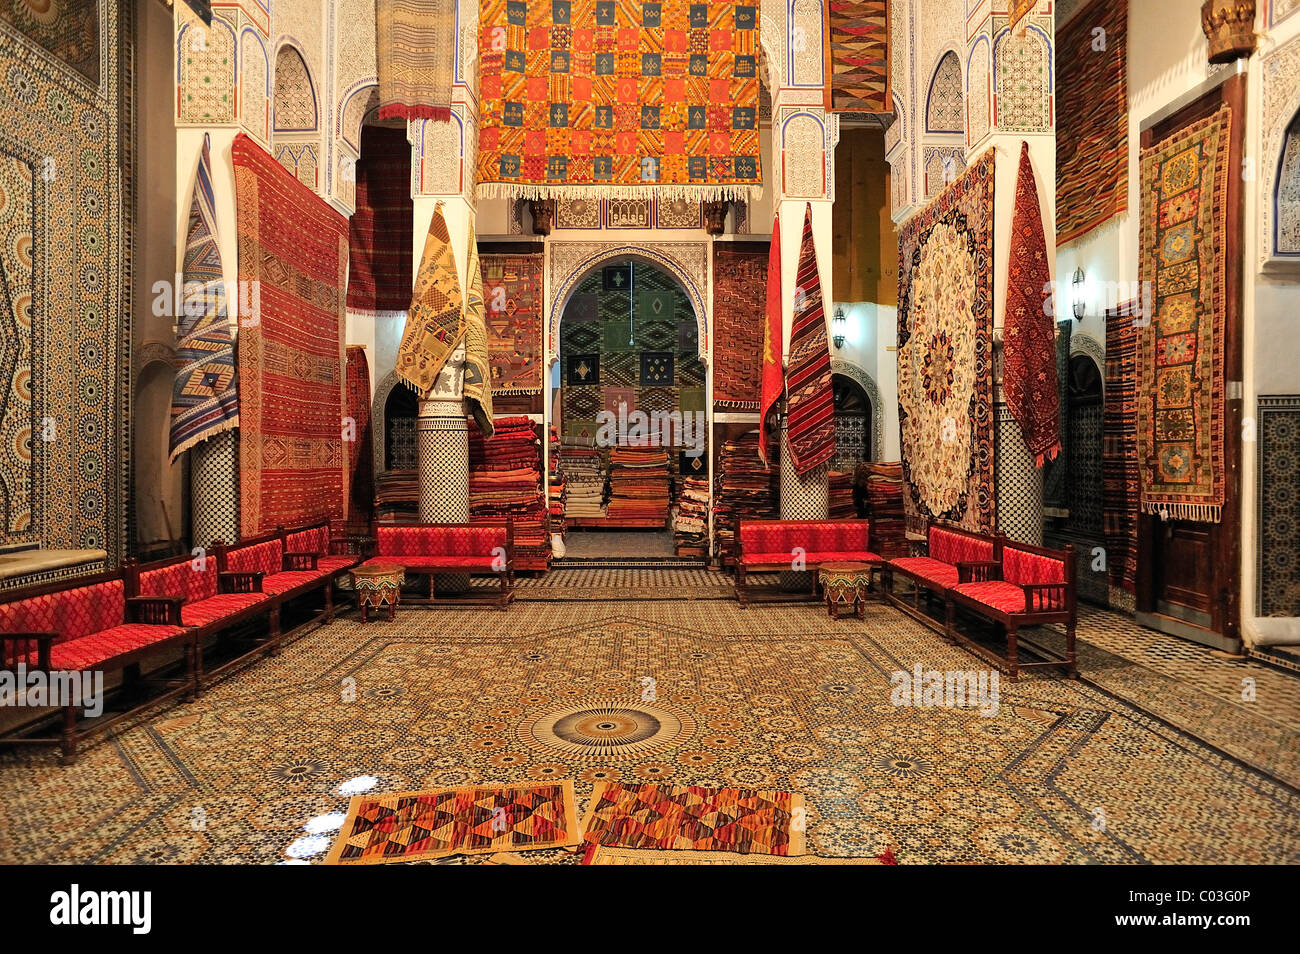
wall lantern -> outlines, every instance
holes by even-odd
[[[1077,267],[1072,279],[1072,309],[1075,320],[1082,320],[1086,313],[1086,303],[1084,295],[1085,275],[1081,267]]]
[[[845,341],[845,331],[847,323],[842,306],[837,304],[833,314],[832,327],[834,344],[836,349],[841,349]]]

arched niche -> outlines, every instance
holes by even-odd
[[[833,376],[838,375],[850,380],[861,388],[871,406],[871,446],[869,450],[872,460],[881,460],[883,456],[884,425],[883,408],[880,389],[872,376],[861,367],[838,358],[831,358],[831,371]]]
[[[963,74],[961,63],[955,50],[947,50],[940,58],[933,72],[927,94],[925,113],[926,133],[961,134],[965,131],[963,84]]]
[[[310,132],[318,129],[318,107],[315,88],[306,63],[300,51],[290,43],[286,43],[277,51],[273,89],[273,129],[275,133],[290,132]]]
[[[668,273],[681,285],[690,301],[696,318],[699,358],[707,367],[709,334],[708,308],[709,245],[705,242],[691,243],[657,243],[651,245],[551,242],[548,246],[546,271],[547,315],[546,367],[552,368],[558,359],[559,323],[565,308],[581,281],[604,264],[627,259],[648,264]]]
[[[391,469],[390,464],[391,416],[407,417],[406,413],[398,414],[397,411],[409,411],[411,438],[413,442],[419,400],[418,395],[401,381],[395,370],[389,372],[377,385],[372,401],[371,418],[371,431],[373,440],[372,457],[375,475],[379,475]],[[410,466],[415,467],[418,462],[412,461]]]
[[[1272,196],[1273,222],[1270,242],[1272,254],[1280,259],[1300,262],[1300,110],[1297,111],[1281,135],[1281,144],[1275,170],[1275,183]]]

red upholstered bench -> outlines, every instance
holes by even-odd
[[[923,623],[941,631],[941,625],[921,609],[920,602],[921,592],[927,592],[927,602],[931,595],[942,598],[950,587],[955,586],[959,581],[962,568],[988,567],[999,559],[1002,543],[1001,536],[988,536],[931,521],[927,528],[927,555],[895,558],[886,561],[882,570],[884,595],[889,601]],[[912,582],[911,605],[894,592],[894,581],[897,576]]]
[[[440,524],[376,525],[375,530],[375,555],[365,562],[369,564],[395,564],[403,566],[408,573],[427,574],[429,578],[429,602],[453,605],[482,602],[471,597],[435,599],[435,579],[437,575],[456,573],[472,574],[494,573],[500,578],[501,590],[493,599],[504,609],[512,601],[514,562],[513,522],[508,520],[504,526],[473,524]]]
[[[47,673],[66,672],[123,671],[127,681],[137,686],[145,683],[133,669],[140,660],[165,648],[181,648],[184,665],[183,678],[148,680],[164,684],[166,691],[144,699],[126,711],[95,718],[89,729],[79,729],[78,712],[84,704],[64,705],[62,732],[57,736],[22,735],[29,726],[19,726],[4,742],[61,744],[64,765],[75,761],[78,741],[165,699],[183,693],[192,698],[196,689],[195,666],[196,631],[181,624],[181,598],[168,596],[128,597],[122,571],[111,572],[17,590],[0,595],[0,670],[16,673],[18,666]]]
[[[304,556],[316,556],[313,568],[328,572],[336,578],[349,569],[359,564],[362,559],[360,552],[361,540],[355,536],[339,538],[332,537],[328,520],[320,519],[303,527],[287,529],[284,539],[285,555],[295,559]]]
[[[736,574],[735,594],[743,607],[751,600],[790,599],[789,593],[754,594],[748,587],[747,572],[789,571],[798,568],[812,571],[811,598],[817,599],[817,567],[825,563],[844,562],[881,563],[882,558],[870,550],[870,522],[866,520],[741,520],[737,531],[735,555]]]
[[[219,542],[214,544],[220,574],[231,574],[232,585],[241,593],[250,590],[264,592],[274,599],[270,616],[272,633],[270,654],[275,655],[279,651],[281,610],[285,603],[317,591],[323,591],[324,607],[316,619],[327,623],[333,620],[333,580],[343,568],[321,567],[318,553],[301,551],[292,553],[285,551],[286,530],[280,528],[227,546]]]
[[[1077,676],[1075,629],[1077,615],[1074,549],[1068,546],[1062,552],[1004,540],[998,562],[962,566],[960,580],[946,592],[946,634],[993,664],[1004,664],[1014,682],[1020,670],[1027,667],[1062,666],[1071,678]],[[1005,656],[1001,656],[968,638],[955,625],[956,608],[962,608],[1002,626],[1006,633],[1007,647]],[[1017,635],[1021,627],[1064,622],[1066,629],[1066,647],[1063,655]],[[1042,660],[1020,661],[1019,644],[1028,645]]]
[[[182,624],[196,629],[197,647],[195,662],[196,689],[201,690],[205,685],[203,662],[203,639],[219,634],[247,621],[264,616],[269,619],[266,635],[248,652],[226,663],[209,675],[213,677],[260,651],[268,643],[274,645],[279,636],[277,608],[279,603],[272,595],[261,590],[260,579],[257,573],[220,572],[218,555],[214,552],[162,560],[146,564],[126,563],[125,576],[130,595],[167,597],[181,599],[180,614]]]

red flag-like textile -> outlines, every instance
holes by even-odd
[[[1026,141],[1022,144],[1013,219],[1003,340],[1004,368],[1003,389],[1007,405],[1039,467],[1061,450],[1058,408],[1058,386],[1055,350],[1055,326],[1043,308],[1051,277],[1035,179]]]
[[[787,396],[787,443],[794,468],[800,476],[830,460],[835,452],[834,408],[829,349],[820,278],[812,230],[810,202],[806,210],[798,267],[786,384]]]
[[[784,380],[782,367],[782,313],[780,228],[779,214],[774,219],[771,235],[767,279],[763,362],[762,367],[759,415],[759,454],[765,466],[769,464],[768,448],[770,437],[767,421],[769,412],[780,398],[784,389]]]

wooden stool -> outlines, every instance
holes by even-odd
[[[829,615],[838,621],[840,605],[849,605],[859,618],[865,618],[865,606],[871,582],[872,564],[856,562],[834,562],[823,564],[817,568],[818,582],[823,591]]]
[[[367,564],[353,568],[349,571],[360,609],[362,623],[368,622],[368,608],[380,609],[386,604],[388,608],[388,621],[394,620],[397,605],[400,600],[400,589],[405,580],[405,567],[395,564]]]

